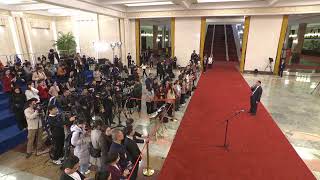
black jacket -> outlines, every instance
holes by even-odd
[[[112,143],[112,137],[110,136],[108,136],[104,134],[102,134],[99,139],[99,141],[101,145],[101,156],[102,166],[106,165],[107,161],[107,159],[110,147]]]
[[[48,116],[48,121],[47,119],[50,129],[51,133],[53,137],[64,137],[64,125],[71,125],[72,123],[68,120],[64,118],[61,114],[56,115],[58,116]]]
[[[74,179],[65,173],[63,172],[60,177],[60,180],[74,180]],[[83,176],[78,170],[77,172],[80,176],[81,180],[84,180],[85,178],[84,174]]]
[[[129,154],[127,154],[132,163],[135,163],[139,157],[141,152],[136,142],[133,140],[127,137],[126,136],[124,143],[125,146],[128,153]]]
[[[257,88],[256,86],[252,86],[254,87],[251,87],[251,90],[253,94],[251,95],[251,99],[255,101],[260,102],[261,96],[263,91],[261,86],[260,86]]]
[[[26,102],[26,98],[25,94],[21,93],[20,94],[14,93],[13,92],[11,99],[11,105],[13,112],[23,111],[24,110],[24,106]]]

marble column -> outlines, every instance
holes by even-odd
[[[157,25],[153,25],[153,52],[157,52],[158,50],[158,44],[157,40],[158,36],[158,26]]]
[[[303,48],[304,40],[304,36],[306,32],[307,25],[306,23],[303,23],[299,24],[299,26],[297,34],[298,42],[294,48],[293,52],[296,53],[301,54],[302,48]]]

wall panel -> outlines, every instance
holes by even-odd
[[[175,53],[174,53],[178,60],[178,64],[182,66],[184,66],[188,65],[192,51],[195,50],[197,54],[198,52],[199,54],[200,42],[200,36],[201,18],[176,18],[175,23]]]
[[[247,49],[246,53],[245,66],[244,71],[252,71],[257,68],[259,71],[264,71],[269,62],[268,58],[270,57],[276,60],[277,51],[279,40],[283,17],[284,16],[252,16],[250,20],[250,26],[248,38]],[[272,68],[272,70],[274,66],[274,62]],[[265,70],[269,72],[269,69]]]

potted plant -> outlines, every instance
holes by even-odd
[[[66,57],[70,56],[71,55],[75,54],[77,45],[75,39],[74,35],[70,32],[66,33],[60,32],[58,34],[58,39],[55,43],[54,46],[57,46],[58,51],[59,51],[61,56]]]

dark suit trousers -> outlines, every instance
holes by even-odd
[[[53,156],[54,156],[52,160],[58,160],[58,159],[63,157],[64,155],[64,141],[65,137],[63,136],[53,136],[53,147],[54,145],[53,152]]]
[[[133,169],[132,177],[131,175],[130,180],[136,180],[137,178],[138,173],[139,169],[139,161],[138,163],[134,170]],[[133,163],[133,164],[137,161],[135,161],[131,163]]]
[[[255,114],[256,114],[258,104],[256,103],[256,99],[254,99],[251,95],[250,100],[250,113]]]

